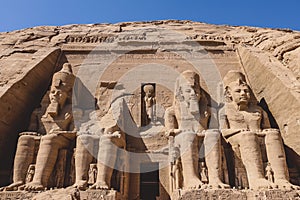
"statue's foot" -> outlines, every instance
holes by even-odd
[[[27,183],[24,187],[24,190],[29,191],[39,191],[44,190],[45,187],[40,183],[38,182],[29,182],[31,183]]]
[[[187,179],[187,180],[184,184],[184,189],[200,189],[203,184],[200,180],[201,179],[195,178],[191,178],[193,179]]]
[[[261,179],[256,179],[253,184],[250,185],[250,189],[256,190],[265,189],[272,189],[277,187],[276,185],[269,181],[263,178],[259,178]]]
[[[7,186],[0,189],[0,191],[14,191],[19,189],[17,188],[25,183],[22,181],[17,181],[19,182],[15,182]]]
[[[231,188],[230,185],[224,183],[220,181],[216,181],[212,182],[212,181],[208,183],[207,188],[212,189],[229,189]]]
[[[97,182],[91,186],[90,189],[103,189],[108,190],[109,188],[108,184],[107,184],[104,182]]]
[[[87,181],[81,180],[80,181],[76,181],[74,185],[71,186],[74,188],[78,188],[80,190],[86,190],[87,188]]]
[[[299,190],[300,188],[300,186],[294,185],[292,184],[288,181],[284,179],[279,179],[275,181],[275,184],[278,185],[278,188],[284,190],[289,190],[287,191],[294,190]]]

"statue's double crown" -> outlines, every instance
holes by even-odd
[[[60,71],[54,74],[53,76],[53,80],[52,87],[57,87],[55,88],[61,87],[59,88],[66,90],[64,91],[68,91],[72,89],[74,84],[75,79],[75,75],[73,74],[71,65],[69,63],[65,63]]]
[[[224,88],[228,87],[230,83],[236,82],[239,81],[237,82],[242,82],[246,83],[245,75],[241,72],[236,70],[231,70],[224,76],[223,80]]]

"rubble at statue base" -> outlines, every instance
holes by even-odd
[[[164,21],[85,25],[71,25],[59,27],[38,27],[0,34],[0,64],[1,68],[0,103],[1,111],[0,130],[0,199],[126,199],[130,200],[207,199],[300,199],[300,150],[298,133],[300,129],[300,33],[288,30],[222,26],[210,25],[196,22],[168,20]]]

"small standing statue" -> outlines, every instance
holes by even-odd
[[[92,184],[96,183],[98,169],[97,171],[97,164],[93,163],[94,164],[90,164],[89,175],[89,177],[88,184]]]
[[[80,192],[78,188],[74,188],[74,189],[71,194],[68,195],[66,199],[67,200],[80,200]]]
[[[143,91],[145,92],[145,98],[144,96],[145,105],[147,116],[147,125],[148,123],[149,122],[155,124],[156,122],[156,99],[154,91],[154,89],[153,85],[149,84],[148,84],[143,87]]]
[[[28,169],[26,176],[25,184],[26,183],[28,183],[32,181],[33,179],[33,178],[35,171],[35,165],[33,164],[31,164]]]
[[[182,166],[179,152],[179,148],[177,147],[175,147],[174,152],[174,157],[172,158],[171,167],[171,181],[173,191],[174,191],[181,188],[182,176],[181,171],[182,173]]]
[[[269,181],[274,183],[274,173],[272,168],[271,167],[271,163],[268,162],[268,163],[265,169],[265,176],[267,179]]]
[[[206,184],[208,183],[208,172],[207,168],[205,164],[205,162],[201,162],[200,164],[201,170],[200,168],[200,173],[201,181]]]
[[[182,180],[181,175],[182,168],[181,165],[181,160],[179,159],[178,158],[175,162],[173,169],[172,175],[173,175],[175,180],[174,183],[174,189],[180,189],[181,187],[180,183],[181,183]]]

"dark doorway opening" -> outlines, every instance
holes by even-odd
[[[140,167],[141,167],[141,172],[145,171],[149,171],[150,172],[141,173],[140,176],[140,199],[143,200],[155,200],[158,195],[159,197],[159,163],[142,163]]]

